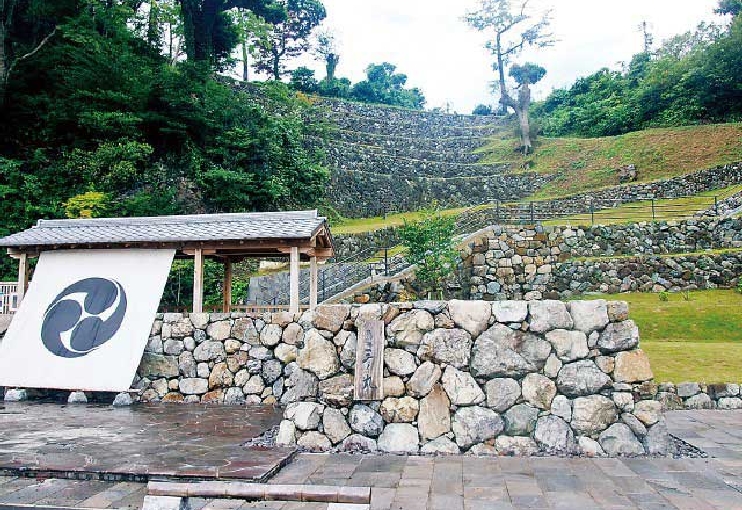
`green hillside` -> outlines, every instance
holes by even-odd
[[[650,129],[617,136],[597,138],[537,138],[535,154],[525,157],[512,150],[518,141],[513,137],[494,138],[489,144],[478,151],[483,155],[482,163],[510,163],[515,171],[526,167],[545,174],[560,173],[559,177],[531,198],[536,199],[559,197],[619,184],[617,168],[630,164],[637,165],[639,181],[644,182],[686,174],[695,171],[742,160],[742,123]]]

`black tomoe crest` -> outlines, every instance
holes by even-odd
[[[41,338],[45,347],[56,356],[67,358],[82,357],[96,349],[113,337],[120,327],[127,309],[126,293],[119,282],[103,278],[86,278],[67,287],[57,295],[45,312],[41,329]]]

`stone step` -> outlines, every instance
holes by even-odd
[[[306,502],[352,504],[361,505],[370,503],[371,493],[371,487],[348,487],[317,485],[291,485],[256,483],[232,481],[167,482],[163,481],[150,481],[147,488],[149,496],[186,498],[191,497],[223,499],[241,499],[255,501],[293,501]]]

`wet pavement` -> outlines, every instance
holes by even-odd
[[[0,474],[11,475],[33,472],[45,476],[91,478],[118,480],[145,481],[151,477],[263,480],[278,470],[293,455],[293,449],[248,447],[242,445],[281,422],[281,409],[265,406],[222,406],[167,404],[141,405],[119,408],[108,405],[67,405],[26,403],[0,405]]]
[[[415,510],[419,509],[466,510],[532,509],[599,510],[653,510],[657,509],[742,510],[742,411],[679,411],[667,413],[669,432],[708,452],[714,458],[493,458],[464,456],[432,457],[409,457],[389,455],[299,454],[267,482],[271,484],[298,484],[372,487],[370,510]],[[109,446],[122,464],[128,454],[145,455],[133,442],[136,438],[162,437],[164,442],[146,455],[170,458],[172,463],[188,458],[192,445],[231,445],[238,450],[246,436],[256,436],[276,419],[249,413],[251,408],[181,406],[157,413],[157,405],[146,420],[137,413],[101,413],[85,431],[83,408],[58,407],[52,412],[33,409],[15,420],[27,428],[8,435],[6,426],[14,406],[7,406],[0,414],[0,458],[4,458],[9,447],[19,452],[25,447],[60,453],[66,447],[80,456],[83,450],[97,452]],[[0,505],[28,504],[107,509],[140,508],[147,489],[144,483],[0,477]],[[189,498],[192,510],[244,510],[258,508],[281,510],[330,510],[368,507],[292,502],[247,502],[236,500]],[[249,423],[237,424],[224,412],[236,410]],[[199,438],[189,433],[193,425],[210,437]],[[115,441],[117,430],[130,439]],[[24,421],[42,422],[32,427]],[[174,423],[159,421],[166,416]],[[43,431],[48,432],[48,440],[43,440]]]

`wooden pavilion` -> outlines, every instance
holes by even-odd
[[[223,311],[227,312],[231,309],[232,263],[248,258],[271,258],[288,257],[290,270],[290,312],[298,312],[300,307],[299,292],[300,261],[310,262],[309,308],[313,309],[317,304],[317,264],[335,255],[333,241],[326,219],[318,216],[317,211],[215,214],[149,217],[58,220],[39,220],[36,226],[19,233],[0,239],[0,247],[7,247],[8,255],[19,260],[18,303],[22,300],[28,285],[28,261],[43,251],[77,249],[174,249],[176,258],[194,258],[193,313],[203,312],[203,263],[206,256],[224,263]]]

